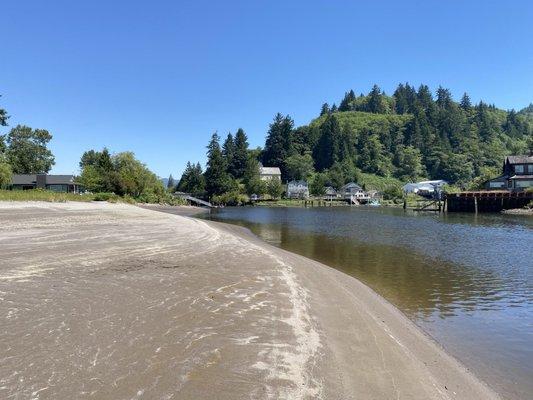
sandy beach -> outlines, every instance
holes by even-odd
[[[356,279],[314,261],[268,245],[242,228],[120,204],[94,203],[0,203],[0,349],[0,399],[402,399],[498,399],[497,395],[443,350],[395,308]]]

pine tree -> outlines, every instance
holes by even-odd
[[[330,112],[333,113],[334,113],[338,112],[338,108],[336,104],[334,103],[331,108]]]
[[[403,114],[407,113],[408,109],[408,106],[406,92],[404,85],[401,82],[393,94],[395,101],[395,112],[398,114]]]
[[[292,132],[294,123],[290,116],[284,116],[279,113],[274,117],[274,121],[270,125],[265,144],[265,147],[262,158],[264,167],[280,167],[282,174],[282,178],[285,179],[286,175],[285,160],[292,152]]]
[[[460,104],[460,106],[464,111],[468,111],[470,110],[472,106],[470,98],[466,92],[465,92],[462,97]]]
[[[338,160],[340,151],[341,130],[336,115],[331,114],[325,120],[320,129],[320,137],[316,147],[315,148],[314,157],[316,166],[319,171],[321,171],[330,167]]]
[[[170,173],[167,184],[167,189],[171,190],[172,189],[175,187],[175,182],[173,177]]]
[[[206,189],[208,196],[219,195],[231,190],[233,185],[232,184],[231,176],[227,172],[227,166],[226,161],[219,144],[220,139],[216,131],[213,135],[207,148],[208,149],[207,156],[208,158],[206,171],[205,173]]]
[[[226,163],[226,164],[229,168],[232,164],[235,151],[235,143],[233,137],[231,133],[228,133],[228,134],[224,143],[222,147],[222,153],[225,159]]]
[[[320,116],[326,115],[330,113],[330,108],[328,103],[324,103],[321,108]]]
[[[247,136],[243,129],[239,128],[235,135],[234,146],[234,151],[232,161],[231,161],[229,170],[235,179],[242,178],[245,172],[247,164],[248,158],[248,145]]]
[[[348,91],[350,92],[346,92],[344,97],[339,106],[338,110],[341,112],[350,111],[352,108],[352,102],[356,100],[356,96],[353,90]]]
[[[368,96],[367,103],[367,111],[373,113],[382,114],[386,113],[386,107],[383,101],[383,96],[380,89],[378,85],[374,85],[370,92]]]

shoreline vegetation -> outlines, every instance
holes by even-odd
[[[143,201],[127,195],[121,196],[114,193],[73,193],[57,192],[48,190],[35,189],[31,190],[0,190],[0,202],[5,201],[17,202],[32,201],[57,202],[63,203],[71,201],[74,202],[86,202],[97,201],[113,203],[120,203],[135,204],[140,203],[165,204],[173,206],[186,206],[186,201],[178,197],[173,196],[167,193],[150,198],[151,201]]]
[[[54,297],[53,306],[19,314],[17,300],[9,305],[17,317],[13,330],[37,333],[29,338],[18,335],[0,336],[0,343],[8,349],[7,367],[17,369],[17,365],[28,364],[29,353],[21,350],[36,338],[60,339],[62,330],[49,330],[61,322],[67,326],[94,321],[87,329],[75,333],[75,341],[60,340],[53,357],[39,347],[31,355],[33,371],[19,371],[16,381],[9,378],[3,384],[7,393],[30,394],[46,382],[51,366],[60,378],[47,392],[50,396],[77,397],[77,389],[94,377],[101,383],[92,389],[97,394],[129,398],[140,392],[151,398],[159,398],[175,388],[169,374],[182,376],[178,390],[182,399],[206,398],[233,399],[245,396],[298,399],[315,398],[382,398],[491,400],[500,398],[392,305],[358,280],[317,262],[269,245],[241,227],[152,211],[126,204],[88,203],[0,203],[0,238],[11,251],[0,270],[0,289],[15,290],[23,299],[29,291],[35,295],[47,293]],[[73,360],[65,356],[75,350],[82,354],[96,354],[83,376],[67,374]],[[105,315],[114,330],[125,330],[119,342],[98,327]],[[16,259],[17,249],[30,243],[35,250],[24,259]],[[71,238],[53,254],[45,250],[66,234]],[[66,310],[78,307],[73,302],[91,306],[88,312],[71,313]],[[42,268],[27,268],[41,258],[45,251],[49,259]],[[38,314],[47,333],[37,331],[32,313]],[[17,381],[28,372],[28,383],[22,390]],[[72,298],[62,294],[68,281],[68,291],[79,293]],[[41,233],[37,242],[32,237],[36,223]],[[74,267],[76,271],[76,280],[68,279]],[[164,332],[171,333],[173,340],[165,340]],[[134,381],[125,378],[125,374],[135,376]],[[64,255],[77,253],[75,259]],[[97,306],[104,300],[106,307]],[[237,381],[240,385],[224,384]]]
[[[346,92],[339,105],[324,103],[319,114],[306,125],[296,126],[290,115],[276,114],[269,126],[263,147],[249,148],[247,135],[241,128],[223,138],[215,131],[207,147],[207,161],[205,172],[199,163],[188,162],[179,182],[170,177],[168,189],[189,193],[194,196],[210,200],[214,205],[239,205],[246,202],[246,198],[267,196],[276,199],[281,198],[283,193],[281,182],[302,181],[307,182],[310,195],[318,197],[324,195],[327,187],[337,190],[349,182],[356,182],[365,190],[379,191],[384,200],[396,202],[403,197],[402,186],[406,183],[427,180],[443,180],[450,183],[448,189],[452,191],[484,189],[485,183],[501,174],[501,163],[509,154],[526,154],[533,151],[533,104],[518,111],[501,109],[481,101],[474,105],[466,92],[457,102],[447,88],[439,87],[434,95],[427,85],[414,86],[401,83],[391,95],[387,95],[375,84],[368,94],[356,94],[354,90]],[[278,185],[270,179],[263,180],[259,172],[259,165],[268,168],[279,168],[281,179]]]

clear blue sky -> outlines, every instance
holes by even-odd
[[[333,0],[195,1],[51,1],[8,1],[2,3],[0,15],[0,106],[11,114],[10,125],[22,124],[47,129],[54,135],[51,147],[56,157],[55,173],[77,172],[79,158],[84,150],[106,146],[113,152],[131,150],[160,176],[179,175],[188,160],[205,162],[205,146],[214,130],[223,136],[241,126],[248,133],[252,147],[263,145],[268,125],[276,112],[289,113],[299,126],[316,116],[323,102],[339,102],[346,90],[368,91],[374,82],[390,94],[399,82],[426,83],[434,90],[440,84],[451,89],[456,99],[466,90],[474,101],[483,100],[503,108],[521,108],[533,101],[533,4],[532,0],[514,1],[337,1]]]

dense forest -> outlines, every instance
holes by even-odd
[[[349,181],[356,181],[383,190],[397,188],[400,183],[425,179],[444,179],[461,187],[476,187],[486,180],[499,174],[504,156],[511,154],[525,154],[533,149],[533,104],[519,111],[505,111],[483,102],[473,104],[466,92],[457,103],[448,89],[439,87],[434,96],[427,85],[421,85],[418,89],[406,83],[398,85],[392,96],[387,95],[376,85],[365,95],[356,95],[352,89],[346,93],[338,105],[323,104],[317,117],[306,126],[295,127],[291,116],[278,114],[270,125],[263,149],[249,150],[245,133],[240,129],[234,139],[230,133],[221,147],[218,135],[214,135],[208,147],[208,160],[206,173],[202,174],[200,166],[189,164],[178,186],[181,190],[199,193],[204,189],[208,196],[266,190],[257,186],[254,169],[260,160],[264,166],[280,166],[283,180],[308,179],[313,192],[318,195],[325,185],[338,187]],[[199,183],[196,187],[187,184],[192,174]]]

